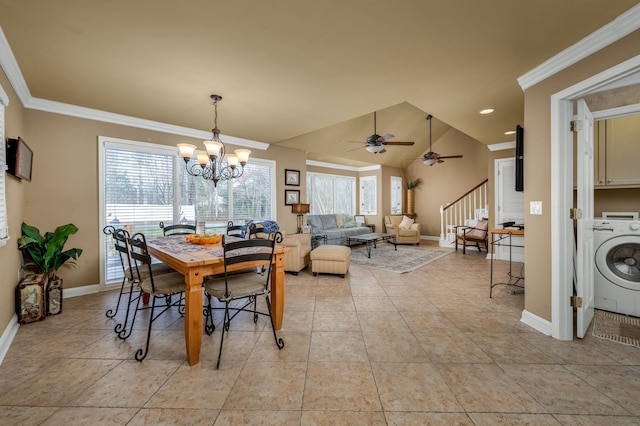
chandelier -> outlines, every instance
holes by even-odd
[[[213,182],[216,188],[218,182],[237,178],[242,176],[251,151],[247,149],[238,149],[233,152],[236,154],[226,154],[226,165],[224,164],[226,151],[224,143],[219,139],[220,131],[217,126],[217,103],[223,99],[218,95],[211,95],[210,97],[214,106],[215,114],[213,133],[212,140],[203,142],[207,151],[195,151],[197,147],[192,144],[181,143],[176,145],[180,151],[179,155],[184,159],[187,173],[192,176],[200,176]],[[193,163],[189,164],[195,152],[197,164]]]

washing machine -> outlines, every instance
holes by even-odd
[[[594,284],[595,308],[618,313],[640,317],[640,221],[636,220],[595,219],[594,224],[594,241],[595,261]]]

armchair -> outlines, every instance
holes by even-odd
[[[297,275],[299,271],[305,268],[310,263],[311,241],[311,234],[293,234],[285,236],[283,243],[284,246],[292,248],[293,249],[285,254],[285,261],[284,270]]]
[[[476,245],[478,251],[481,251],[480,244],[481,242],[487,251],[488,252],[488,218],[483,218],[476,223],[475,227],[463,226],[454,226],[456,238],[455,245],[455,250],[458,251],[458,244],[461,243],[462,245],[463,254],[466,254],[466,245]]]
[[[417,223],[411,223],[407,228],[402,223],[405,216],[401,215],[388,215],[384,217],[385,231],[395,235],[396,244],[414,244],[419,245],[421,232],[421,224]]]

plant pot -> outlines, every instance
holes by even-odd
[[[46,297],[47,315],[54,315],[62,313],[63,289],[63,282],[61,278],[55,278],[48,281],[46,292]]]

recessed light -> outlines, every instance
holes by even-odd
[[[486,108],[488,109],[484,109],[479,112],[479,113],[484,115],[492,113],[495,111],[493,108]]]
[[[503,134],[507,135],[511,135],[516,133],[516,131],[514,130],[509,130],[511,131],[507,131]]]

